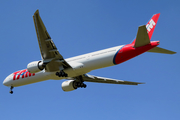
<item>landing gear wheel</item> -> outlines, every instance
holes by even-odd
[[[84,83],[81,83],[80,86],[82,89],[84,87]]]
[[[58,76],[61,77],[62,75],[62,71],[60,71]]]
[[[82,86],[85,88],[88,86],[85,84]]]
[[[59,76],[59,72],[56,72],[56,76]]]
[[[65,75],[65,73],[61,71],[61,76],[64,77]]]
[[[68,74],[65,73],[65,77],[68,77]]]
[[[8,92],[11,94],[13,94],[13,91]]]
[[[10,92],[8,93],[13,94],[12,88],[13,89],[15,87],[11,86],[10,88]]]

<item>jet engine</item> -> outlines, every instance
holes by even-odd
[[[32,61],[34,62],[30,62],[27,66],[27,70],[31,73],[36,73],[43,70],[45,67],[45,63],[44,65],[42,61]]]
[[[63,91],[67,91],[66,92],[75,90],[76,88],[77,90],[77,86],[75,86],[75,81],[73,80],[67,80],[69,81],[65,81],[62,83],[62,87]]]
[[[80,88],[85,88],[88,86],[82,82],[78,81],[70,80],[67,81],[65,81],[62,83],[62,87],[63,91],[68,92],[68,91],[72,91],[76,89],[82,87]]]

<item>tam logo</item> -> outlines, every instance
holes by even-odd
[[[146,26],[148,32],[152,31],[151,30],[156,24],[153,20],[152,18]]]
[[[26,69],[24,70],[18,71],[14,73],[13,80],[17,80],[21,78],[25,78],[33,76],[35,76],[35,73],[31,73],[27,71],[29,70]]]

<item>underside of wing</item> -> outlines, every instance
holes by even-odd
[[[143,83],[135,82],[127,81],[119,80],[108,78],[100,77],[86,74],[85,73],[82,77],[84,81],[89,82],[105,83],[114,84],[121,84],[128,85],[132,85],[145,84]]]
[[[55,71],[59,70],[59,66],[62,65],[65,67],[70,67],[70,65],[65,61],[63,57],[59,52],[50,36],[46,29],[46,28],[39,14],[39,10],[38,10],[34,13],[33,18],[35,27],[38,41],[41,54],[42,58],[42,59],[45,64],[48,63],[46,66],[46,70],[49,71]]]

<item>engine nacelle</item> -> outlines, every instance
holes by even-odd
[[[27,68],[28,72],[32,73],[36,73],[42,71],[45,67],[45,66],[42,61],[32,61],[34,62],[30,62],[27,66]]]
[[[73,80],[67,80],[69,81],[65,81],[62,83],[62,87],[63,91],[68,92],[68,91],[72,91],[78,88],[75,86],[75,81]]]

